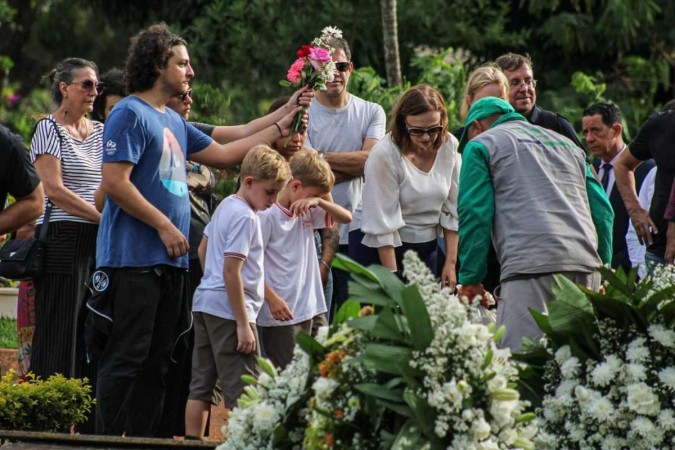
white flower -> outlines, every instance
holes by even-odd
[[[631,429],[643,437],[648,437],[655,432],[655,427],[651,420],[645,417],[638,417],[631,422]]]
[[[558,364],[561,365],[567,360],[571,357],[571,353],[570,348],[568,345],[564,345],[557,350],[555,354],[555,359]]]
[[[267,374],[268,373],[262,372],[258,378],[257,383],[262,386],[266,388],[268,388],[273,384],[274,380],[274,379]]]
[[[278,411],[273,406],[266,402],[261,402],[254,407],[253,414],[254,419],[252,424],[254,432],[264,432],[271,433],[279,421],[281,417]]]
[[[320,377],[313,383],[312,387],[318,397],[328,398],[338,385],[337,381],[324,377]]]
[[[577,399],[578,399],[582,402],[586,401],[587,400],[591,397],[591,391],[587,389],[583,386],[579,385],[574,388],[574,393]]]
[[[606,361],[597,365],[591,372],[591,378],[594,384],[601,386],[607,386],[614,378],[621,367],[623,363],[614,355],[610,355],[604,360]]]
[[[625,370],[626,379],[630,382],[635,382],[644,381],[647,376],[645,367],[639,364],[628,364],[624,366]]]
[[[505,377],[501,375],[497,375],[492,378],[492,379],[488,381],[488,389],[489,391],[493,391],[498,389],[502,389],[507,387],[507,381]]]
[[[639,363],[644,361],[649,358],[650,354],[648,349],[644,346],[645,338],[638,338],[630,343],[626,352],[626,359],[634,363]]]
[[[562,364],[560,369],[561,373],[564,378],[569,379],[573,378],[577,376],[580,365],[578,358],[574,357],[570,357]]]
[[[675,367],[668,367],[663,369],[658,373],[658,377],[661,382],[668,388],[672,391],[675,391]]]
[[[491,428],[489,424],[483,419],[479,418],[473,422],[472,427],[473,436],[476,441],[481,441],[486,439],[490,436]]]
[[[322,35],[322,39],[331,38],[331,37],[339,39],[342,38],[342,31],[336,27],[330,26],[328,26],[323,29],[321,33]]]
[[[638,383],[626,387],[627,394],[628,408],[640,414],[649,415],[655,415],[659,413],[660,409],[660,403],[658,397],[653,392],[652,388],[644,383]]]
[[[596,419],[600,421],[604,421],[608,420],[611,416],[614,410],[614,406],[606,397],[602,397],[591,401],[587,409],[589,414]]]
[[[665,430],[675,430],[675,416],[673,410],[669,409],[664,409],[666,410],[662,410],[658,417],[657,421],[658,421],[660,427]]]
[[[648,330],[651,337],[656,341],[662,345],[666,347],[675,348],[675,331],[667,329],[661,325],[657,324],[654,324],[649,326]]]

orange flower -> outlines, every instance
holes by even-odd
[[[333,435],[332,434],[328,434],[324,436],[324,441],[328,449],[329,448],[334,448],[335,444],[335,439]]]
[[[342,420],[345,416],[344,410],[338,409],[334,412],[334,416],[339,420]]]
[[[359,317],[362,317],[374,314],[374,308],[371,306],[364,306],[359,312]]]

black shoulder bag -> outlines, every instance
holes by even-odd
[[[21,280],[32,279],[39,275],[42,267],[42,262],[47,242],[47,233],[52,205],[51,201],[48,200],[43,223],[41,227],[39,237],[27,239],[9,239],[0,250],[0,276],[14,280]]]
[[[47,243],[47,233],[51,211],[53,206],[51,201],[47,198],[47,205],[45,209],[44,217],[39,236],[28,239],[19,239],[13,238],[7,241],[0,249],[0,276],[14,280],[23,280],[32,279],[41,273],[43,259]],[[60,145],[62,145],[62,139],[55,121],[49,118],[44,119],[53,123]]]

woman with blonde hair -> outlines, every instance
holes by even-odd
[[[455,266],[458,240],[457,193],[461,161],[458,151],[458,142],[447,130],[448,121],[445,103],[440,93],[428,85],[416,85],[405,92],[392,112],[390,132],[373,147],[365,165],[365,180],[360,218],[350,232],[350,257],[364,264],[378,263],[400,274],[403,253],[410,248],[436,273],[436,240],[440,230],[445,238],[447,258],[441,270],[441,282],[453,289],[456,283]]]
[[[466,85],[460,112],[462,120],[465,120],[471,105],[480,98],[491,96],[501,98],[508,101],[509,89],[509,84],[507,79],[497,64],[489,63],[475,69],[469,76]]]

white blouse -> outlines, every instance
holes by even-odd
[[[457,208],[457,199],[459,175],[461,167],[461,155],[457,152],[458,142],[454,136],[449,135],[447,140],[438,150],[435,162],[429,172],[422,171],[403,155],[389,133],[372,148],[365,165],[365,181],[362,200],[361,229],[365,236],[362,242],[369,247],[400,246],[402,242],[411,243],[421,243],[436,239],[442,228],[456,231],[458,227]]]

